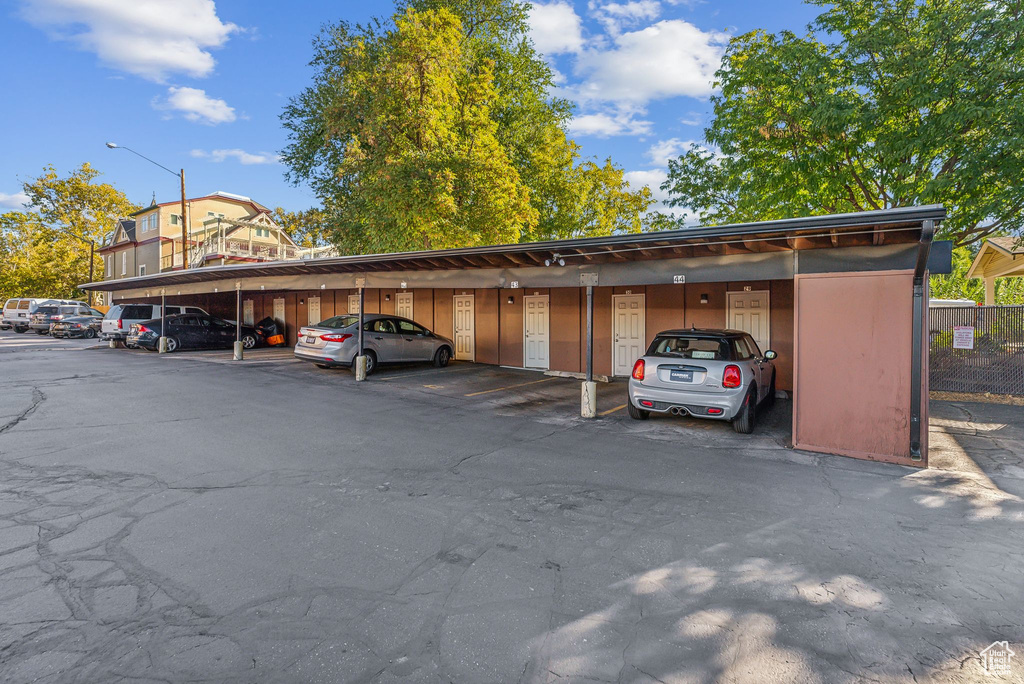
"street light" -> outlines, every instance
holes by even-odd
[[[180,201],[181,205],[182,251],[183,270],[188,269],[187,248],[187,239],[186,201],[184,168],[179,172],[175,172],[159,163],[125,146],[119,145],[113,142],[105,142],[106,147],[110,149],[124,149],[167,171],[180,179],[180,184],[181,196]],[[173,268],[173,248],[171,263]]]

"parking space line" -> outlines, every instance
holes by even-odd
[[[560,378],[547,378],[538,380],[501,387],[481,391],[465,394],[466,397],[472,397],[495,392],[516,388],[524,386],[548,382]]]
[[[383,381],[408,378],[427,374],[446,373],[450,373],[462,371],[478,369],[473,366],[465,366],[467,367],[455,368],[443,368],[406,373],[399,375],[392,375],[385,377],[378,378]]]
[[[605,416],[611,414],[620,410],[626,408],[627,404],[623,404],[613,408],[599,413],[600,416]]]

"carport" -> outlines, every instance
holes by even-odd
[[[913,465],[926,465],[927,347],[923,331],[929,251],[936,224],[946,217],[943,207],[938,205],[744,224],[523,244],[210,267],[86,284],[84,289],[110,292],[108,301],[157,301],[163,295],[171,302],[199,305],[216,315],[252,323],[270,315],[286,328],[288,343],[294,345],[299,328],[339,313],[367,312],[403,315],[455,341],[457,359],[479,363],[585,375],[625,376],[659,330],[684,327],[733,328],[748,331],[762,348],[777,351],[778,388],[793,393],[793,446],[803,449]]]

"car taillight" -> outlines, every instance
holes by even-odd
[[[643,359],[638,359],[635,364],[632,371],[632,378],[641,381],[644,379],[645,371],[645,363]]]
[[[735,365],[727,365],[724,370],[722,384],[724,388],[735,388],[741,386],[741,375],[739,367]]]
[[[146,326],[142,325],[138,325],[137,330],[138,333],[152,332]]]
[[[56,321],[62,320],[63,316],[61,315],[55,315],[54,317],[53,315],[53,320]]]
[[[353,337],[353,334],[324,334],[320,336],[320,339],[327,342],[343,342],[352,337]]]
[[[117,321],[117,328],[119,329],[123,329],[122,321],[123,320],[119,319]]]

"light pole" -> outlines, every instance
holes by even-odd
[[[123,149],[128,151],[165,170],[179,178],[181,195],[180,200],[181,208],[182,252],[183,270],[188,269],[187,248],[187,231],[186,208],[185,179],[183,168],[179,172],[175,172],[159,163],[127,147],[111,142],[105,142],[106,146],[111,149]],[[173,248],[171,264],[173,269]]]

